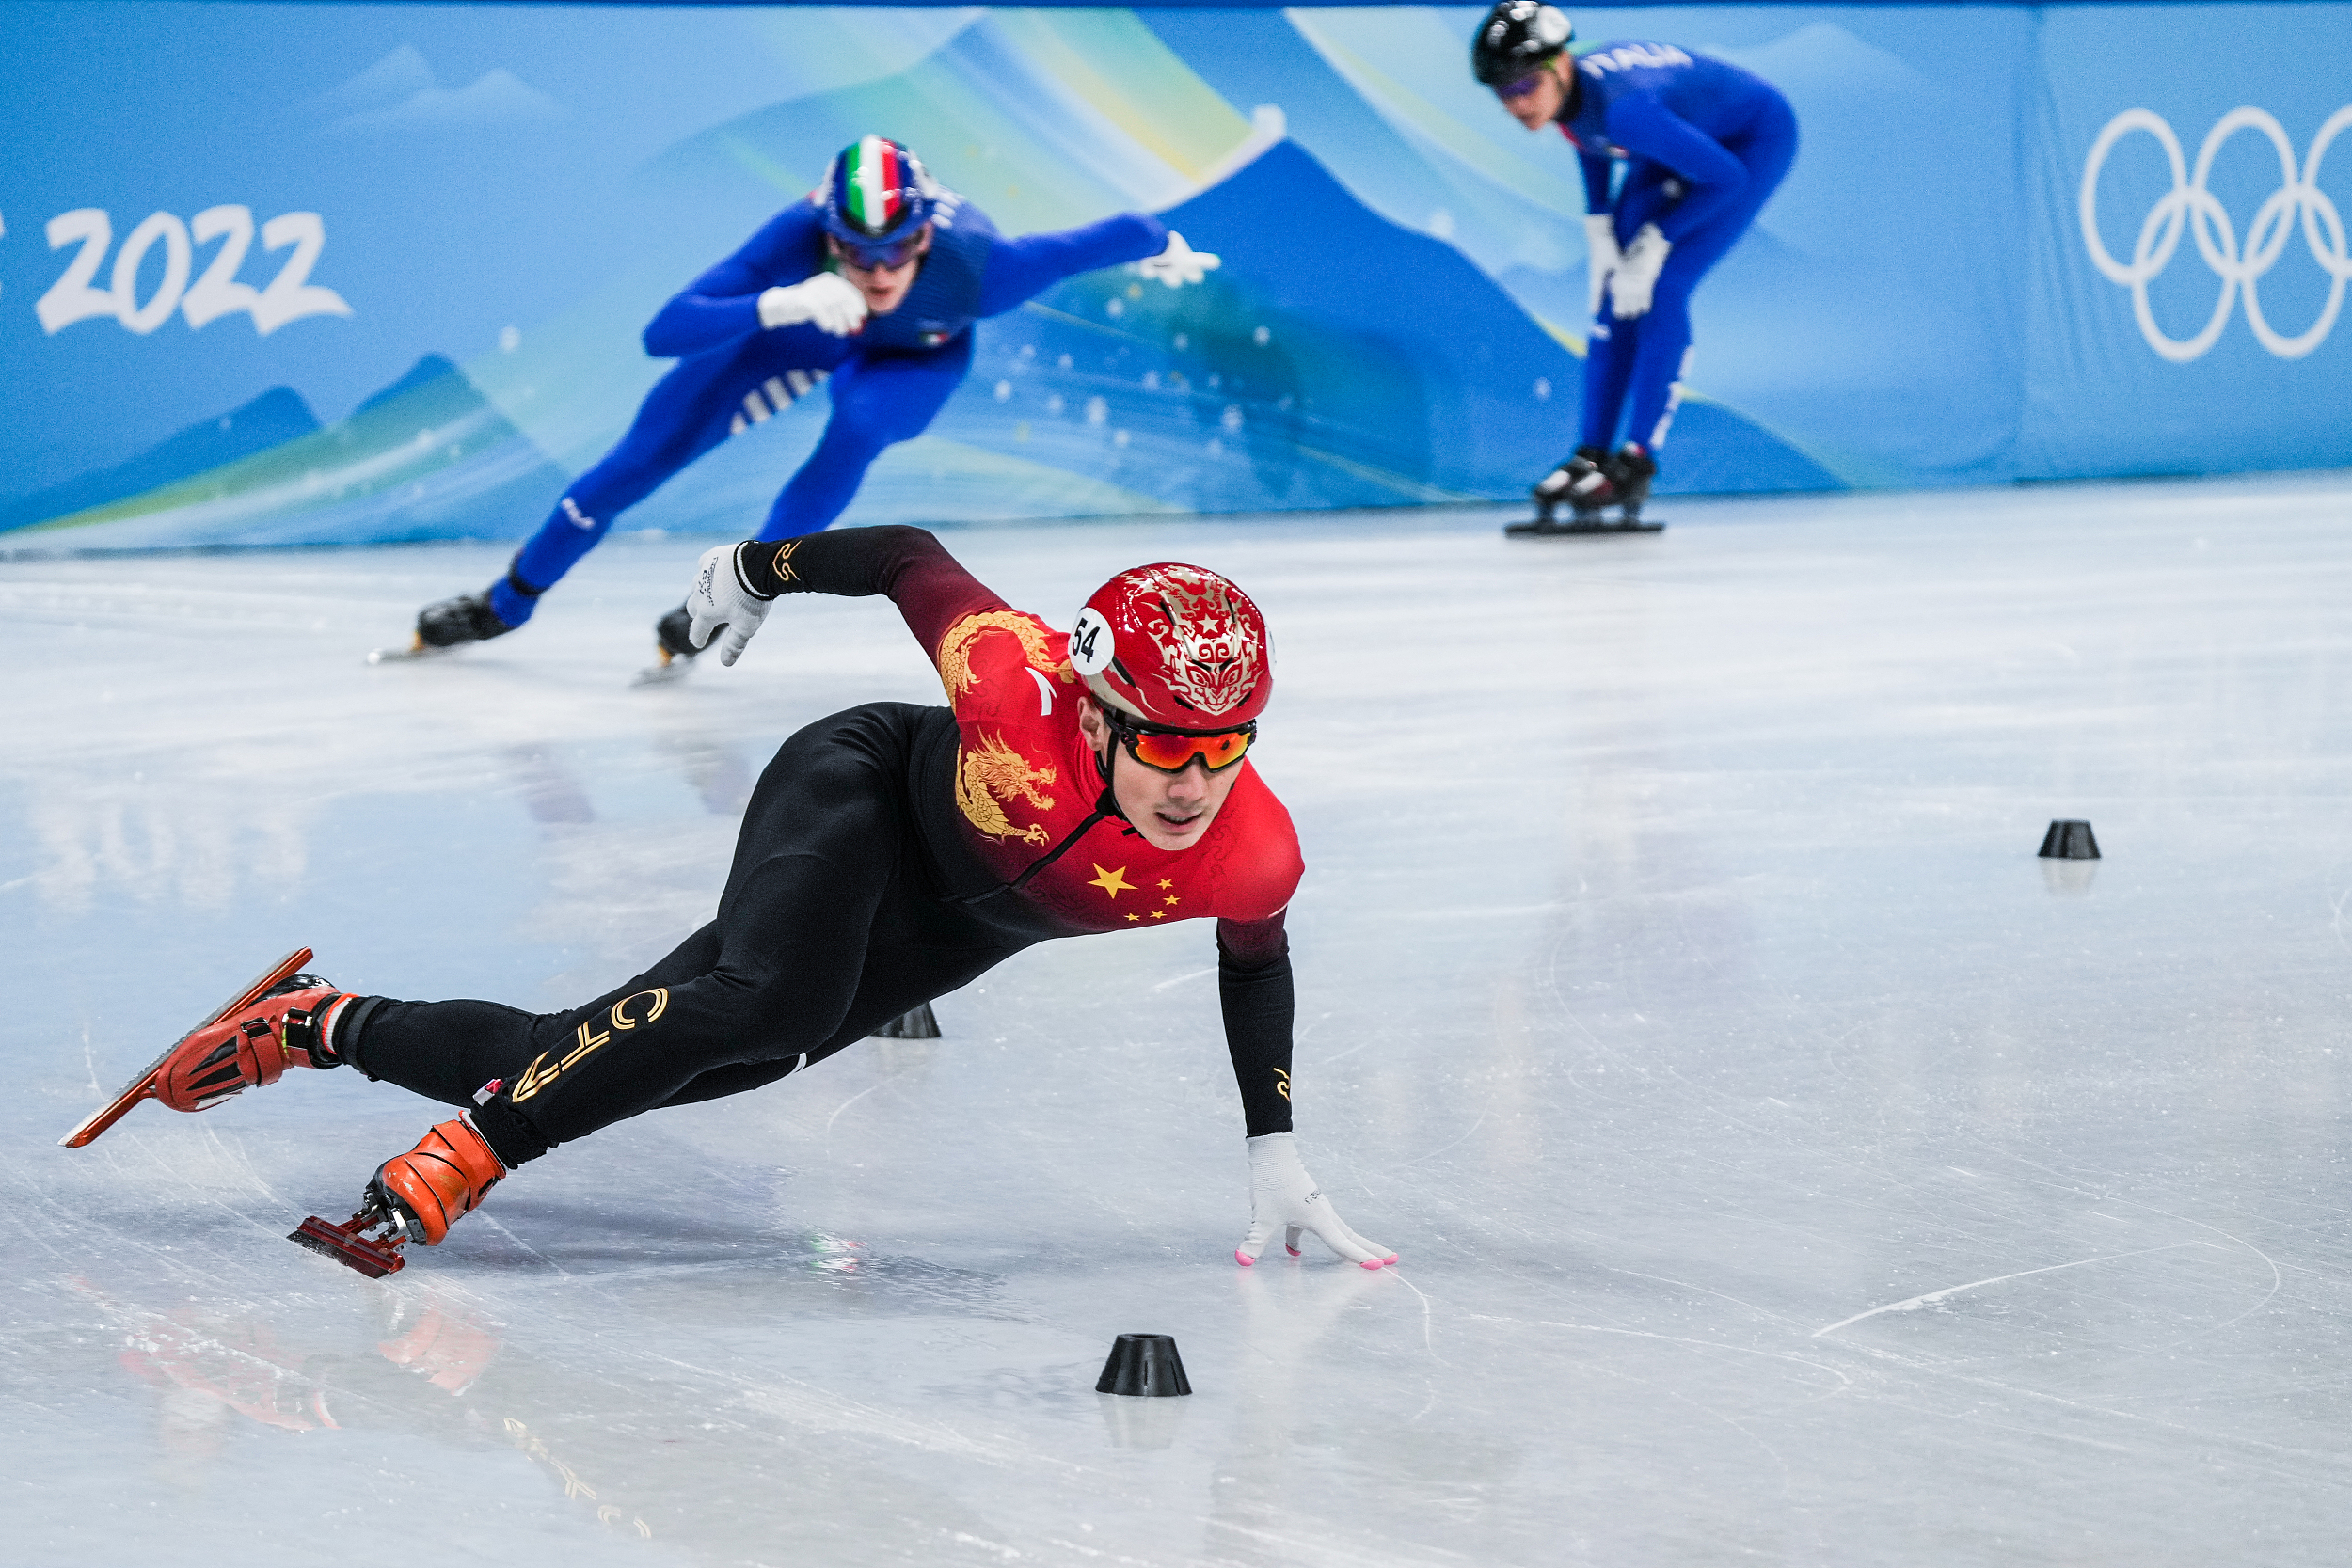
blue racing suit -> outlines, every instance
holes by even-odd
[[[1580,153],[1590,214],[1612,214],[1617,245],[1627,246],[1644,225],[1654,224],[1671,246],[1645,315],[1616,320],[1606,293],[1591,325],[1584,384],[1581,444],[1610,448],[1625,414],[1626,437],[1654,451],[1663,443],[1680,395],[1691,341],[1689,300],[1692,290],[1752,222],[1794,161],[1798,139],[1795,115],[1776,88],[1733,65],[1660,43],[1622,42],[1602,45],[1577,60],[1577,91],[1564,109],[1559,125]],[[1623,182],[1612,191],[1617,160],[1627,163]]]
[[[666,305],[644,330],[645,352],[680,360],[650,391],[620,444],[575,483],[490,593],[491,609],[510,627],[529,619],[537,598],[603,537],[619,515],[718,443],[785,408],[819,383],[831,381],[832,412],[818,445],[781,491],[757,538],[773,541],[824,530],[847,508],[869,466],[886,446],[921,435],[970,369],[975,321],[1011,309],[1067,277],[1158,254],[1167,245],[1168,229],[1153,216],[1130,213],[1067,231],[1004,238],[978,208],[943,191],[932,214],[932,244],[903,302],[887,315],[869,315],[856,334],[835,338],[809,323],[763,330],[756,299],[769,287],[802,283],[829,265],[820,209],[812,198],[794,203]]]

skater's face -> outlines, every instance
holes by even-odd
[[[1530,131],[1541,130],[1555,119],[1567,96],[1565,71],[1573,67],[1569,56],[1564,53],[1544,62],[1524,78],[1497,86],[1496,92],[1508,112]]]
[[[1184,850],[1201,841],[1244,769],[1236,765],[1210,772],[1203,758],[1196,758],[1180,771],[1172,774],[1141,764],[1116,742],[1110,726],[1092,698],[1080,698],[1079,725],[1097,755],[1109,754],[1112,795],[1129,822],[1153,847],[1166,850]]]
[[[882,264],[862,266],[829,234],[826,244],[841,274],[863,293],[870,315],[887,315],[902,303],[932,242],[931,227],[927,223],[920,231],[910,254],[896,265]]]

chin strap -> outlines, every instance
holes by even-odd
[[[1030,865],[1014,880],[1004,885],[1008,891],[1018,891],[1073,847],[1098,823],[1113,816],[1125,820],[1110,788],[1105,786],[1090,815],[1057,846]]]
[[[1104,786],[1090,815],[1056,846],[1024,870],[1016,879],[975,894],[951,897],[945,901],[961,905],[975,904],[1006,892],[1018,892],[1072,848],[1098,823],[1113,817],[1127,825],[1123,831],[1132,835],[1136,832],[1117,800],[1109,781],[1109,766],[1106,752],[1095,752],[1091,753]]]
[[[975,904],[1006,892],[1017,892],[1077,844],[1098,823],[1114,816],[1125,820],[1110,789],[1106,784],[1089,816],[1050,850],[1025,869],[1017,878],[975,894],[952,897],[946,901],[957,904]]]

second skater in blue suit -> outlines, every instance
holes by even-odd
[[[1539,0],[1502,0],[1487,14],[1472,45],[1473,71],[1531,131],[1556,124],[1579,151],[1586,191],[1591,313],[1580,444],[1574,455],[1535,485],[1538,500],[1567,503],[1587,523],[1612,504],[1633,515],[1648,492],[1678,402],[1691,351],[1690,296],[1698,282],[1748,228],[1793,163],[1798,140],[1795,115],[1776,88],[1735,66],[1662,43],[1605,43],[1580,57],[1568,51],[1573,30],[1565,14]]]
[[[671,300],[644,329],[645,352],[679,361],[647,395],[626,436],[573,484],[501,579],[486,590],[429,605],[418,617],[418,647],[446,647],[501,635],[529,620],[537,600],[608,532],[618,515],[719,443],[782,410],[819,384],[830,382],[831,414],[818,447],[778,495],[758,538],[776,541],[824,530],[844,511],[882,450],[923,433],[971,368],[975,322],[1012,309],[1064,277],[1130,261],[1171,287],[1199,280],[1219,259],[1194,251],[1152,215],[1129,213],[1067,231],[1005,238],[979,209],[938,184],[899,143],[870,135],[836,155],[820,188],[776,215],[740,248]],[[663,663],[693,655],[681,611],[657,626]]]

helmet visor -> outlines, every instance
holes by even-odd
[[[1142,727],[1121,718],[1113,717],[1110,722],[1128,753],[1144,766],[1171,774],[1184,771],[1197,756],[1210,772],[1218,772],[1241,761],[1254,741],[1257,727],[1254,721],[1232,730],[1214,732],[1179,731]]]
[[[1494,90],[1499,98],[1507,101],[1527,97],[1538,90],[1547,73],[1543,71],[1538,70],[1506,82],[1496,84]]]
[[[913,233],[893,241],[873,243],[834,236],[834,252],[844,261],[862,271],[895,270],[914,260],[919,250],[923,232],[918,230]]]

